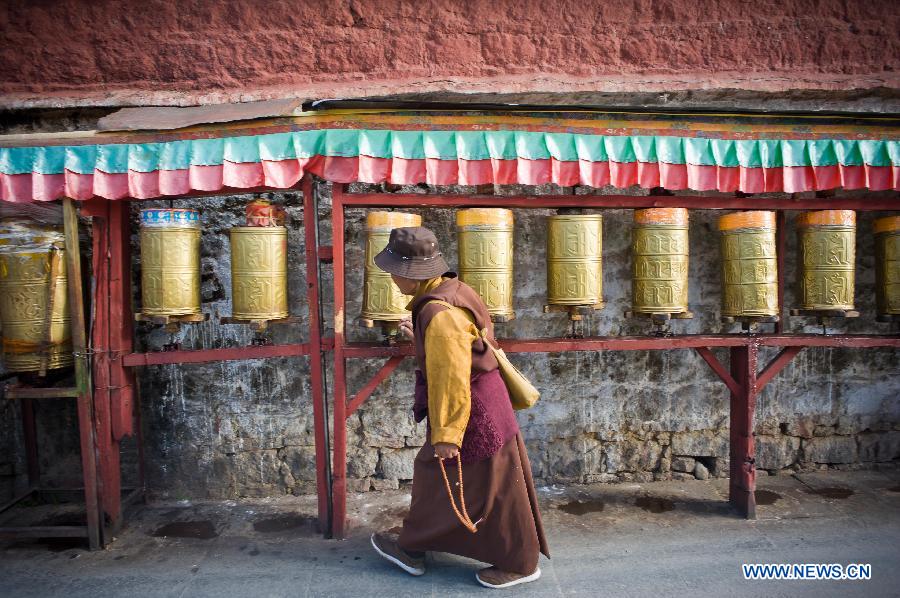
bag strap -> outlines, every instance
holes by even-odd
[[[445,306],[449,309],[462,309],[445,301],[437,299],[432,299],[427,302],[428,304],[433,303]],[[479,331],[481,337],[489,348],[496,351],[496,349],[487,339],[487,328],[485,327]]]

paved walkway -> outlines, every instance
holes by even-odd
[[[900,596],[900,471],[831,472],[759,479],[760,503],[757,521],[739,520],[726,505],[727,480],[541,488],[543,509],[553,560],[542,559],[543,579],[505,593],[518,596],[816,596]],[[91,553],[66,542],[16,542],[0,545],[0,595],[12,597],[143,597],[381,596],[400,597],[492,595],[472,581],[479,564],[443,554],[429,555],[427,575],[412,579],[375,555],[367,543],[370,531],[399,525],[409,496],[401,491],[355,495],[350,500],[353,527],[347,541],[322,540],[313,530],[314,501],[310,497],[244,501],[154,504],[135,513],[125,531],[107,550]],[[747,581],[742,578],[741,563],[871,563],[871,581]],[[65,510],[30,509],[31,517],[65,523]]]

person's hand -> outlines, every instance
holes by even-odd
[[[408,319],[401,320],[399,324],[399,332],[404,338],[408,340],[413,340],[414,335],[411,318],[406,318]]]
[[[459,453],[459,448],[455,445],[451,443],[438,443],[434,445],[435,456],[445,459],[455,458]]]

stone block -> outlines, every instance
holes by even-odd
[[[315,448],[302,446],[300,447],[288,447],[280,451],[280,458],[287,464],[294,479],[298,481],[316,481],[315,458]]]
[[[705,480],[709,478],[709,472],[707,468],[698,460],[695,464],[693,472],[695,478],[701,480]]]
[[[759,435],[755,436],[756,467],[764,469],[781,469],[794,463],[798,459],[800,444],[800,439],[792,436],[776,436]]]
[[[661,453],[661,447],[654,441],[624,440],[616,443],[609,443],[604,446],[606,470],[610,472],[626,472],[649,471],[657,469]]]
[[[695,461],[692,457],[687,457],[679,456],[672,459],[671,468],[673,472],[678,472],[689,473],[694,471]]]
[[[417,433],[411,409],[402,410],[391,406],[383,406],[377,403],[372,403],[361,413],[362,433],[362,445],[373,447],[404,448],[406,437],[414,437]]]
[[[399,487],[399,481],[395,478],[391,479],[387,479],[371,478],[370,481],[371,489],[376,491],[387,490],[397,490]]]
[[[827,464],[848,463],[856,461],[858,457],[858,450],[855,438],[850,436],[833,436],[817,437],[804,440],[802,444],[803,450],[803,460],[809,462],[820,464]]]
[[[900,458],[900,432],[883,432],[863,434],[858,435],[859,451],[859,461],[866,462],[885,462]]]
[[[672,440],[673,454],[689,456],[709,456],[722,457],[728,455],[728,437],[723,433],[719,433],[709,430],[681,432],[672,433]]]
[[[549,443],[547,450],[548,475],[555,480],[581,481],[584,475],[595,474],[604,472],[604,466],[602,456],[602,444],[594,438],[587,436],[578,437]]]
[[[366,478],[375,475],[379,457],[378,449],[366,447],[354,447],[348,449],[347,477],[352,478]]]
[[[381,476],[386,479],[409,480],[413,478],[413,469],[415,457],[419,449],[409,448],[395,449],[385,448],[380,451],[381,454],[377,469]]]

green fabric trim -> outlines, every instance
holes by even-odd
[[[569,133],[521,131],[395,131],[386,130],[322,129],[263,135],[136,144],[0,148],[0,172],[7,174],[60,174],[67,170],[88,175],[97,170],[110,173],[145,172],[186,169],[193,165],[221,165],[225,161],[241,163],[311,158],[315,156],[354,157],[361,155],[382,158],[457,160],[530,160],[648,162],[754,168],[767,168],[840,165],[859,166],[900,167],[900,142],[891,140],[854,140],[836,139],[802,140],[733,140],[669,136],[610,136]]]

